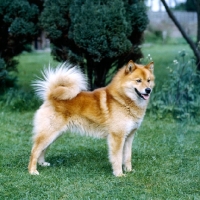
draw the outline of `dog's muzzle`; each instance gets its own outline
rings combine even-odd
[[[151,90],[151,88],[147,88],[145,89],[145,93],[140,93],[135,87],[135,90],[139,97],[145,100],[148,100],[150,96]]]

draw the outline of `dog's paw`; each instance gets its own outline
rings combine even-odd
[[[122,173],[119,174],[114,176],[119,177],[126,177],[126,174]]]
[[[131,168],[127,167],[122,168],[124,169],[124,172],[129,173],[135,173],[135,169],[132,169],[132,166]]]
[[[37,164],[40,164],[38,165],[45,167],[50,166],[50,163],[46,162],[41,162]]]
[[[39,172],[36,170],[32,170],[34,171],[30,171],[28,172],[32,175],[39,175]]]
[[[131,165],[125,165],[127,166],[123,166],[123,170],[126,172],[132,172],[133,170]]]
[[[121,171],[116,171],[112,173],[114,174],[114,176],[118,177],[122,177],[127,176]]]

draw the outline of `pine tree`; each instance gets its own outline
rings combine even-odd
[[[77,63],[83,67],[87,73],[92,87],[93,88],[104,86],[107,78],[111,69],[115,70],[130,59],[137,60],[142,57],[142,54],[139,47],[142,41],[142,35],[148,23],[148,20],[145,6],[143,1],[131,0],[80,0],[45,0],[44,9],[41,18],[41,22],[49,37],[53,46],[52,53],[58,61],[63,61],[68,60],[74,63]]]
[[[37,5],[31,3],[27,0],[0,0],[0,88],[4,87],[13,81],[8,81],[12,78],[9,76],[9,72],[16,70],[17,61],[13,59],[15,56],[20,54],[23,51],[28,49],[28,44],[30,44],[37,32],[36,24],[38,20],[38,16],[39,12]]]

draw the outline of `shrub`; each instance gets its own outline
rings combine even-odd
[[[0,101],[0,106],[3,110],[4,109],[12,111],[19,111],[19,112],[31,110],[36,110],[39,106],[41,103],[40,101],[33,92],[29,91],[27,92],[23,90],[15,89],[11,88],[4,93],[5,94],[1,96]]]
[[[173,62],[172,66],[168,68],[169,72],[161,88],[157,87],[153,95],[152,96],[152,100],[150,106],[152,110],[156,111],[159,117],[162,117],[168,113],[172,114],[175,118],[180,120],[191,119],[197,119],[197,117],[200,113],[200,99],[199,95],[200,81],[200,74],[196,69],[195,60],[191,58],[189,60],[185,51],[180,51],[178,56]]]

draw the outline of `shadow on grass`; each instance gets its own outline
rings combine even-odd
[[[64,170],[75,173],[90,173],[92,174],[97,172],[103,174],[111,174],[112,172],[111,166],[109,162],[108,155],[106,149],[101,150],[78,146],[77,149],[74,149],[70,151],[65,149],[64,148],[62,152],[56,152],[56,150],[51,149],[49,153],[50,155],[46,157],[46,162],[50,162],[51,166],[46,170],[51,170],[55,171],[60,170]],[[38,170],[42,172],[44,169],[44,167],[38,166]]]

